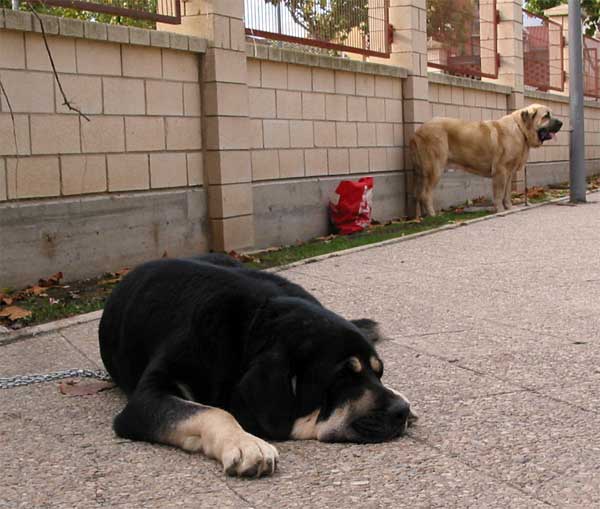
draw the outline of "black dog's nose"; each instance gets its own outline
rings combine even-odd
[[[407,421],[410,414],[410,404],[404,400],[400,399],[396,399],[388,406],[388,412],[391,418],[399,424],[404,425]]]

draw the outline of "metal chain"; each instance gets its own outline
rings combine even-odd
[[[21,375],[12,377],[0,378],[0,389],[8,389],[40,383],[42,383],[69,378],[94,378],[105,381],[110,381],[111,377],[105,370],[75,369],[69,369],[67,370],[53,372],[45,374]]]

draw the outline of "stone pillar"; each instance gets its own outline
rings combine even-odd
[[[182,24],[177,27],[162,25],[162,29],[203,37],[208,39],[207,51],[202,64],[202,99],[204,163],[211,237],[211,248],[216,251],[227,251],[249,248],[254,245],[253,199],[249,142],[248,96],[244,19],[244,0],[190,0],[182,3],[183,11]]]
[[[523,23],[522,0],[497,0],[497,8],[499,12],[500,21],[497,27],[497,49],[500,56],[498,78],[494,82],[510,86],[513,90],[507,98],[507,112],[525,107],[524,94],[523,36]],[[524,173],[520,172],[515,175],[512,185],[513,191],[524,192],[525,188]]]
[[[408,145],[410,138],[418,127],[431,118],[432,110],[429,100],[429,86],[427,70],[427,23],[426,0],[390,0],[389,17],[389,22],[394,28],[390,59],[371,58],[368,60],[390,65],[398,66],[408,69],[408,77],[402,80],[404,167],[407,171],[406,186],[406,211],[409,216],[414,215],[415,207],[413,189],[412,169],[412,161]]]
[[[563,69],[565,72],[564,95],[568,95],[569,87],[568,78],[569,60],[568,37],[568,5],[564,4],[544,11],[544,15],[553,21],[559,24],[562,28],[562,34],[565,39],[565,44],[562,51],[563,63]],[[550,41],[551,45],[550,49],[551,53],[551,65],[560,65],[559,55],[558,57],[558,61],[554,62],[552,61],[556,58],[554,55],[558,42],[558,30],[550,32]]]
[[[509,97],[507,105],[509,112],[524,107],[524,78],[523,55],[523,27],[522,0],[497,0],[497,7],[500,17],[500,21],[497,27],[498,41],[498,51],[500,58],[497,83],[512,87],[513,91]]]

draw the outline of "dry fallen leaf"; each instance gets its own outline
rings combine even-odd
[[[8,306],[1,310],[0,311],[0,317],[6,318],[11,321],[15,321],[21,319],[29,317],[32,315],[32,312],[17,306]]]
[[[112,388],[116,385],[112,382],[102,381],[89,381],[83,382],[80,380],[76,379],[72,380],[63,381],[58,384],[59,391],[63,394],[69,396],[78,396],[93,395]]]
[[[527,194],[528,198],[540,198],[546,195],[546,190],[542,187],[533,187],[527,190]]]
[[[61,272],[57,272],[49,277],[48,279],[39,279],[38,284],[43,287],[50,287],[58,284],[63,277],[63,273]]]
[[[108,285],[115,284],[119,282],[120,282],[121,278],[113,278],[111,279],[106,279],[98,281],[98,285]]]
[[[249,262],[260,263],[260,259],[257,257],[250,255],[237,253],[237,252],[233,250],[229,252],[228,251],[228,255],[240,262]]]
[[[24,290],[25,294],[35,295],[39,295],[43,294],[46,290],[43,287],[35,285]]]
[[[13,304],[14,300],[13,298],[3,294],[0,294],[0,303],[3,303],[9,306]]]
[[[329,234],[329,235],[317,237],[313,240],[322,241],[329,241],[336,238],[338,236],[334,234]]]

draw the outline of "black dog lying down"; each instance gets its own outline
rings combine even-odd
[[[174,445],[188,451],[199,451],[221,462],[229,475],[259,476],[275,471],[278,456],[276,448],[262,440],[315,439],[322,441],[382,442],[399,436],[416,417],[404,396],[382,385],[383,365],[371,343],[378,339],[377,323],[367,319],[348,321],[324,308],[316,299],[300,287],[276,275],[244,268],[234,260],[224,255],[209,255],[190,259],[164,259],[143,264],[124,277],[108,300],[100,325],[100,348],[103,361],[112,378],[128,396],[128,404],[114,420],[114,430],[120,437]]]

